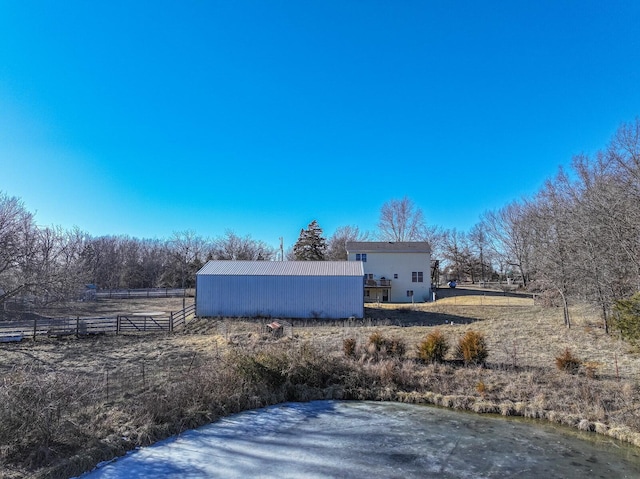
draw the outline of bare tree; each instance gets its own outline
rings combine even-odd
[[[87,235],[78,229],[67,231],[60,227],[46,227],[38,230],[37,243],[37,250],[35,256],[37,264],[34,278],[32,282],[38,286],[37,296],[39,303],[44,304],[77,298],[84,288],[87,278],[83,271],[80,257],[87,239]]]
[[[625,123],[620,126],[609,145],[607,152],[607,157],[614,163],[614,167],[623,173],[617,177],[624,180],[625,184],[631,188],[627,193],[634,196],[636,200],[640,200],[640,118],[636,118],[634,123]]]
[[[486,228],[486,232],[491,242],[491,246],[496,254],[502,257],[503,261],[518,272],[524,286],[526,287],[529,279],[530,272],[531,252],[533,236],[533,227],[529,217],[532,212],[530,205],[526,202],[515,201],[496,211],[491,211],[484,214],[482,220]]]
[[[402,200],[392,199],[382,205],[380,212],[380,217],[378,225],[380,239],[384,241],[392,241],[396,242],[411,241],[423,241],[426,233],[426,225],[422,210],[416,206],[412,200],[405,196]]]
[[[162,279],[163,273],[167,266],[168,260],[167,249],[163,241],[156,239],[145,239],[140,241],[139,256],[139,264],[140,272],[138,276],[141,282],[139,287],[146,288],[158,287],[162,285]]]
[[[81,258],[85,269],[91,282],[97,286],[104,289],[112,289],[123,287],[120,283],[122,276],[122,269],[123,261],[121,257],[120,239],[116,236],[103,236],[90,239],[85,246],[81,254]]]
[[[572,254],[576,271],[578,271],[582,280],[583,297],[599,305],[605,329],[608,330],[608,317],[612,302],[636,292],[640,276],[640,253],[638,243],[638,223],[634,213],[637,209],[637,205],[627,193],[625,180],[629,177],[618,177],[619,172],[612,171],[610,158],[606,154],[599,153],[594,161],[582,155],[575,158],[573,165],[578,179],[572,189],[576,205],[574,213],[575,220],[572,224],[572,232],[579,245]]]
[[[33,215],[26,210],[22,202],[17,197],[11,197],[0,191],[0,274],[7,272],[17,266],[19,257],[23,255],[22,240],[26,234],[30,234],[35,228],[35,224],[33,220]]]
[[[594,303],[600,308],[604,329],[608,331],[612,304],[631,295],[640,289],[640,165],[640,122],[637,118],[635,123],[621,125],[606,150],[597,152],[594,156],[579,155],[573,158],[571,174],[566,174],[561,170],[557,177],[549,181],[532,200],[511,204],[498,211],[484,216],[492,242],[507,263],[521,270],[524,279],[533,278],[532,286],[542,290],[555,291],[562,297],[565,310],[565,322],[569,327],[568,300],[574,298]]]
[[[25,242],[31,240],[35,235],[36,228],[32,214],[27,211],[22,201],[15,197],[11,197],[0,190],[0,288],[2,292],[0,300],[3,301],[16,294],[25,290],[30,286],[28,272],[24,270],[28,260],[29,251]]]
[[[328,240],[326,259],[336,261],[347,260],[347,256],[346,243],[352,241],[367,241],[369,238],[369,232],[361,232],[357,226],[343,226],[336,229],[334,233]]]
[[[249,235],[241,237],[231,230],[227,230],[224,236],[217,238],[213,243],[213,248],[209,255],[210,259],[227,260],[271,260],[275,258],[276,253],[275,249],[264,242],[259,240],[255,240]]]
[[[191,230],[180,232],[175,232],[172,238],[168,243],[170,261],[166,273],[165,280],[184,288],[195,287],[195,274],[204,264],[208,242]]]
[[[533,222],[534,240],[532,244],[532,268],[535,273],[533,288],[545,293],[550,292],[559,294],[563,307],[565,325],[570,328],[571,322],[568,304],[568,298],[571,292],[576,271],[572,263],[571,252],[577,247],[572,225],[575,211],[575,205],[571,197],[571,186],[568,178],[562,168],[554,181],[548,181],[536,197],[532,207],[531,221]]]
[[[458,281],[462,280],[468,270],[469,253],[466,235],[454,228],[450,230],[445,231],[443,243],[443,256],[445,260],[445,268],[449,276]]]
[[[480,265],[480,280],[484,283],[487,279],[487,275],[491,274],[493,270],[490,259],[491,257],[489,237],[486,231],[486,225],[481,222],[474,225],[468,235],[468,239],[472,250],[477,257]]]

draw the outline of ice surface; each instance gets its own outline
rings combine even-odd
[[[238,414],[136,451],[83,475],[82,479],[193,478],[410,478],[414,477],[465,478],[542,477],[547,479],[576,477],[603,478],[640,477],[640,456],[635,448],[601,437],[587,436],[533,423],[452,411],[433,407],[391,403],[318,401],[307,403],[288,403]]]

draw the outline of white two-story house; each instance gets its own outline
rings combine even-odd
[[[347,242],[346,247],[348,255],[348,261],[362,261],[365,276],[364,281],[364,302],[420,302],[431,301],[432,297],[431,280],[431,249],[428,243],[424,242]]]

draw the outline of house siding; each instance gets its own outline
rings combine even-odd
[[[391,281],[388,301],[404,303],[413,301],[418,302],[431,301],[432,297],[430,269],[431,260],[430,249],[426,243],[395,243],[373,242],[353,242],[347,244],[348,256],[348,261],[356,261],[356,255],[366,253],[368,258],[363,264],[364,274],[373,274],[375,280],[386,279]],[[377,288],[370,291],[372,296],[366,299],[371,301],[382,300],[380,296],[382,288]],[[412,282],[412,272],[422,272],[423,282]],[[407,291],[413,291],[413,298],[407,295]],[[398,274],[398,278],[394,278],[394,274]]]

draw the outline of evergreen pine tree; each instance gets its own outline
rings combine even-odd
[[[298,240],[293,249],[295,260],[311,260],[320,261],[325,259],[327,245],[326,240],[323,236],[323,232],[315,219],[308,226],[306,230],[302,229]]]

